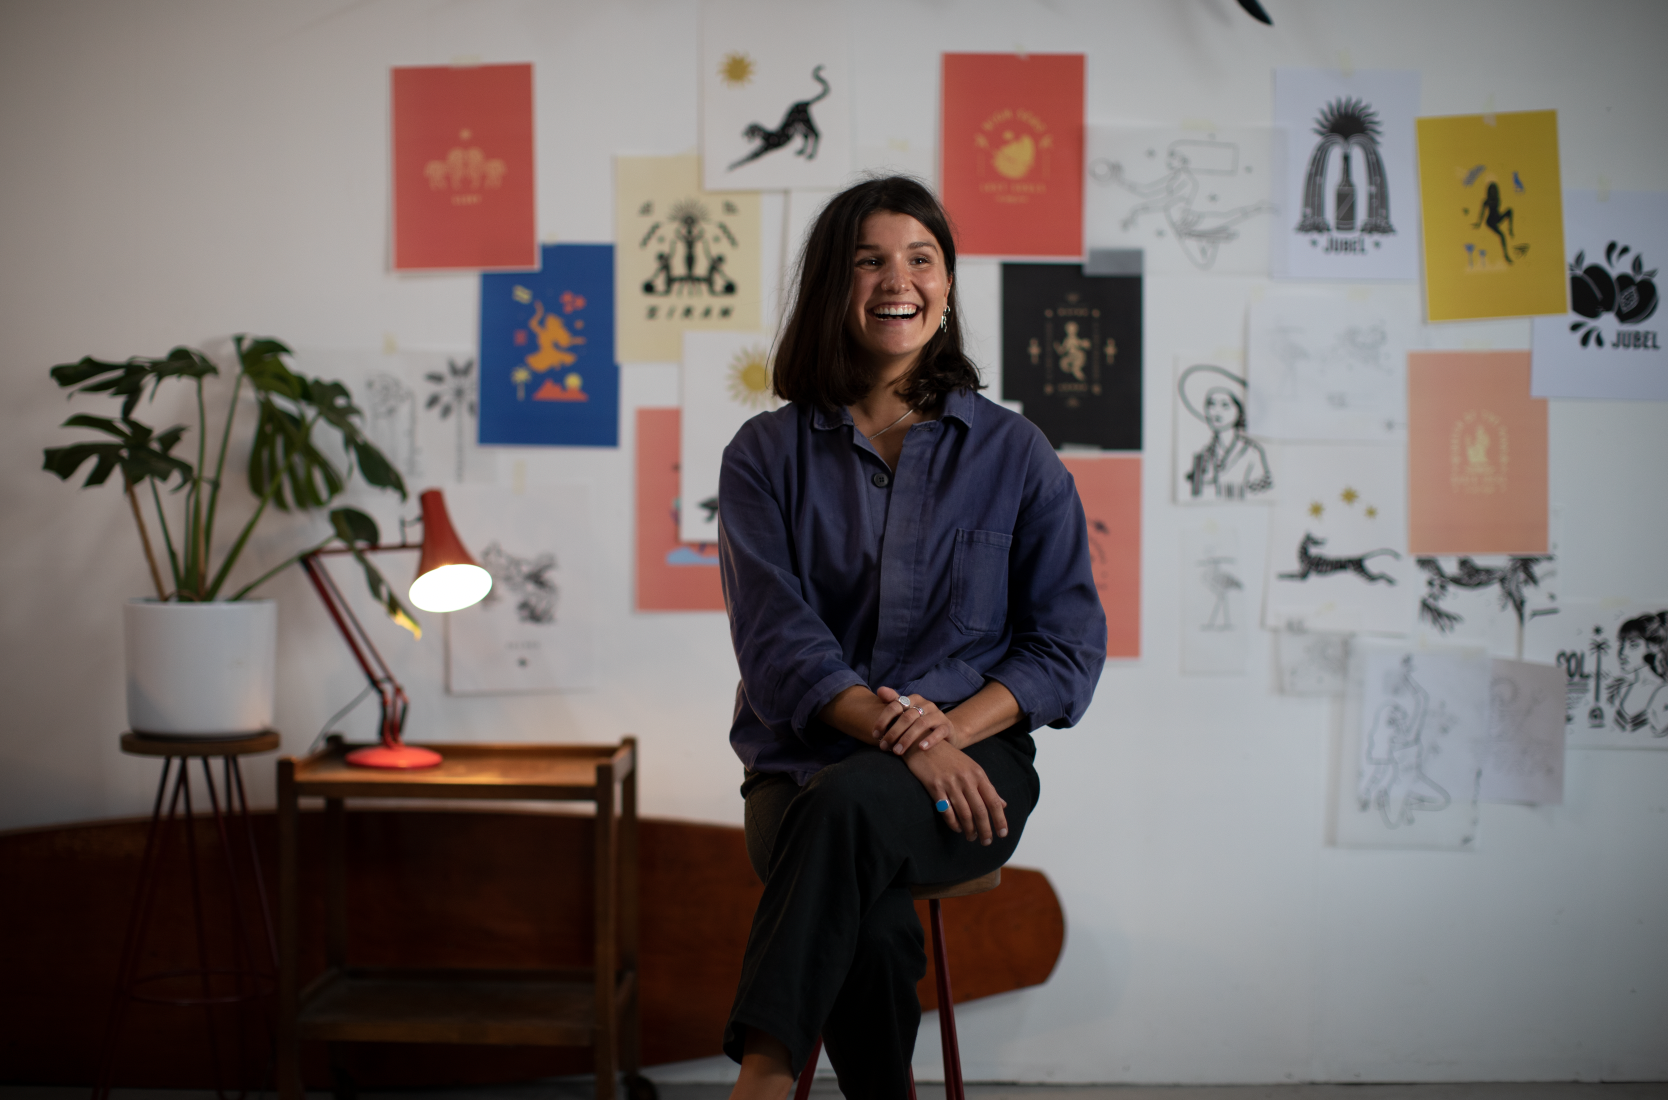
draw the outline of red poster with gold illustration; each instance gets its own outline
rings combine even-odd
[[[1080,54],[949,54],[943,54],[941,139],[942,197],[955,226],[959,251],[971,255],[1080,257],[1083,253],[1082,219],[1084,56]]]
[[[1548,552],[1548,402],[1530,395],[1530,353],[1526,351],[1476,352],[1433,351],[1408,354],[1409,460],[1409,551],[1415,554],[1543,554]]]
[[[530,63],[460,67],[404,67],[392,69],[393,199],[393,266],[395,270],[470,269],[537,269],[538,259],[535,220],[532,72]]]
[[[1107,621],[1107,658],[1139,658],[1141,645],[1141,532],[1142,462],[1140,455],[1087,456],[1067,455],[1061,459],[1073,477],[1086,515],[1094,579]]]

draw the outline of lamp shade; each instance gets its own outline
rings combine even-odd
[[[429,488],[420,495],[423,525],[422,549],[416,578],[409,590],[409,598],[420,609],[432,612],[449,612],[471,606],[485,597],[493,585],[490,573],[477,564],[463,545],[452,526],[441,491]]]

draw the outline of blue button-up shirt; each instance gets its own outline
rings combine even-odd
[[[1105,661],[1106,623],[1092,577],[1085,518],[1073,480],[1040,431],[1026,419],[970,391],[946,396],[942,418],[910,426],[894,473],[855,426],[849,412],[832,413],[792,404],[749,420],[724,451],[719,496],[721,573],[733,640],[741,672],[730,742],[745,765],[762,771],[791,773],[801,785],[819,769],[856,751],[862,744],[815,719],[821,709],[848,686],[888,686],[950,708],[995,679],[1019,702],[1021,729],[1071,726],[1083,716]]]

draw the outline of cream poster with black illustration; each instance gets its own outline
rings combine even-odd
[[[682,423],[680,456],[679,537],[681,542],[710,544],[717,542],[719,478],[723,451],[738,431],[752,416],[781,407],[771,390],[770,359],[771,333],[757,331],[741,333],[691,332],[683,337],[682,370]]]
[[[704,185],[708,191],[769,190],[840,187],[851,170],[851,97],[848,35],[844,11],[839,5],[805,5],[795,10],[792,20],[779,19],[780,6],[753,0],[705,0],[701,6],[701,145]]]
[[[676,362],[681,354],[684,331],[755,330],[761,324],[761,204],[757,193],[713,193],[700,189],[700,157],[620,157],[615,157],[615,219],[616,357],[619,362]]]

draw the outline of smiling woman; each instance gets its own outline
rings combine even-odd
[[[773,386],[789,404],[748,421],[725,451],[719,492],[721,572],[741,674],[730,743],[744,764],[748,856],[765,884],[723,1046],[743,1066],[733,1096],[781,1100],[821,1034],[845,1095],[878,1098],[909,1096],[909,1067],[920,1011],[914,988],[926,965],[909,886],[967,881],[1005,864],[1038,797],[1032,729],[1075,724],[1088,705],[1105,656],[1105,620],[1092,578],[1085,520],[1072,479],[1034,425],[978,395],[979,373],[962,351],[954,289],[955,243],[938,200],[918,181],[894,177],[866,181],[835,197],[819,216],[804,250],[795,305],[777,352]]]

